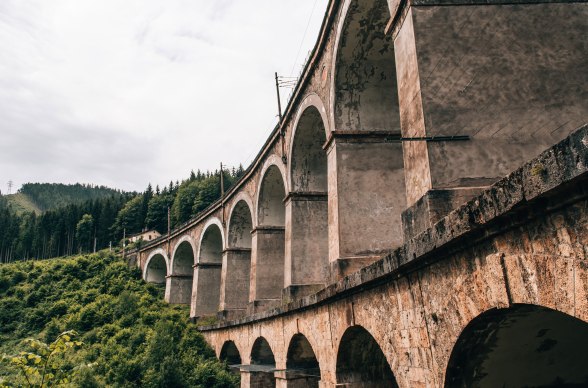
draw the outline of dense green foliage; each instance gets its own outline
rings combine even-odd
[[[74,380],[75,386],[86,387],[112,386],[117,387],[232,387],[238,384],[237,377],[227,371],[226,366],[215,360],[213,351],[206,345],[202,336],[188,320],[188,307],[169,305],[163,302],[163,288],[142,282],[138,269],[132,270],[118,257],[102,252],[92,255],[41,261],[32,261],[0,265],[0,353],[16,354],[24,348],[23,339],[33,336],[49,344],[64,330],[76,330],[83,345],[73,356],[65,359],[62,369],[67,370],[82,365]],[[5,363],[0,366],[0,377],[10,383],[19,384],[17,371]]]
[[[163,234],[167,232],[168,222],[168,207],[170,212],[170,227],[173,228],[188,221],[221,197],[221,176],[219,171],[203,173],[199,171],[196,173],[192,172],[188,179],[176,184],[170,183],[169,187],[164,187],[161,191],[157,186],[154,193],[150,184],[145,192],[128,201],[118,214],[114,228],[117,235],[121,235],[126,228],[127,235],[137,233],[145,228],[154,229]],[[245,173],[241,165],[239,168],[228,171],[223,171],[223,185],[226,191]]]

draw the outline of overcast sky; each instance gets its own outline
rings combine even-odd
[[[122,189],[142,191],[149,182],[159,185],[187,177],[191,169],[216,169],[221,161],[227,165],[250,164],[278,120],[273,73],[298,76],[309,50],[314,47],[328,0],[35,0],[0,0],[0,190],[6,194],[8,180],[14,181],[16,188],[26,182],[94,183]],[[284,100],[290,92],[284,90]]]

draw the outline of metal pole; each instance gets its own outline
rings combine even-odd
[[[221,194],[221,198],[225,197],[224,196],[224,181],[223,166],[221,161],[220,166],[220,176]]]
[[[171,217],[170,208],[168,205],[167,210],[167,235],[169,236],[171,233]]]
[[[275,80],[277,96],[278,106],[278,114],[280,122],[282,121],[282,114],[280,97],[279,84],[277,72],[275,72]]]

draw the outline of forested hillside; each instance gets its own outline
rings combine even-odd
[[[131,270],[122,259],[106,252],[91,255],[50,260],[13,263],[0,266],[0,354],[13,355],[22,350],[30,351],[22,341],[29,336],[49,343],[65,330],[76,330],[83,345],[70,353],[58,366],[68,375],[74,373],[72,386],[91,387],[194,387],[221,388],[238,386],[238,377],[230,373],[225,366],[216,360],[213,353],[193,324],[188,323],[189,309],[185,306],[170,306],[163,301],[163,288],[142,282],[138,269]],[[13,386],[26,386],[17,369],[12,368],[8,359],[0,364],[0,387],[3,382]]]
[[[219,171],[202,173],[191,173],[188,179],[170,184],[162,189],[149,185],[144,193],[125,193],[106,188],[77,185],[25,184],[18,194],[28,198],[40,208],[47,208],[50,203],[62,203],[62,206],[44,211],[40,214],[36,211],[18,211],[10,196],[0,196],[0,264],[25,259],[55,257],[93,251],[120,244],[124,234],[128,236],[146,229],[155,229],[163,234],[167,232],[168,224],[168,208],[170,213],[170,227],[172,228],[187,221],[221,197],[221,175]],[[226,191],[245,173],[241,166],[236,169],[223,171],[223,186]],[[86,199],[80,202],[81,197]]]
[[[120,191],[103,186],[95,186],[83,184],[73,184],[69,185],[56,183],[24,183],[17,193],[26,197],[41,211],[60,208],[72,204],[77,204],[93,200],[114,196],[121,193]],[[11,196],[7,196],[7,200],[11,201]]]
[[[94,250],[94,242],[97,249],[108,247],[111,241],[115,244],[119,238],[114,233],[112,227],[120,210],[132,196],[131,194],[121,194],[117,193],[109,197],[87,201],[77,204],[72,204],[52,210],[47,211],[39,215],[34,212],[19,214],[13,211],[11,206],[5,198],[0,197],[0,263],[32,258],[44,258],[68,255],[79,252],[88,252]]]
[[[180,183],[170,182],[169,186],[162,189],[156,187],[154,191],[150,184],[145,192],[128,201],[118,214],[114,227],[119,236],[125,228],[128,235],[139,232],[144,228],[156,230],[163,234],[167,232],[168,214],[168,207],[170,212],[171,229],[189,220],[220,198],[221,194],[221,177],[219,171],[202,173],[198,171],[197,173],[191,172],[190,177]],[[223,181],[225,192],[245,173],[241,166],[239,168],[228,171],[223,171]]]

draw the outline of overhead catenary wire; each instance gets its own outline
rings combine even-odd
[[[317,2],[317,0],[315,0],[310,14],[307,23],[305,30],[296,55],[295,60],[290,73],[290,77],[293,75],[296,64],[305,39],[315,10]]]

